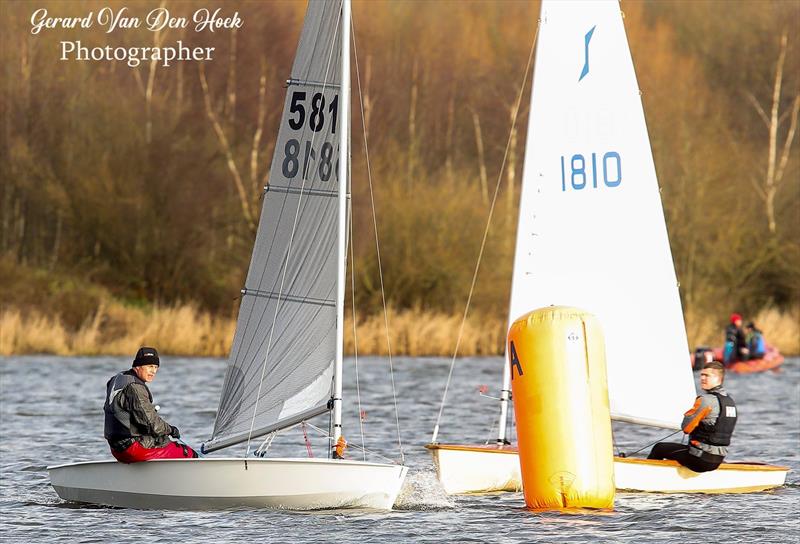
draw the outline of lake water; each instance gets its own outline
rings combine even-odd
[[[392,513],[338,512],[297,513],[247,509],[216,512],[141,511],[84,506],[62,502],[50,486],[45,466],[68,462],[111,458],[102,435],[104,386],[109,376],[130,366],[130,358],[70,358],[29,356],[0,358],[0,539],[5,543],[52,542],[56,543],[227,542],[583,542],[659,542],[714,541],[737,542],[798,542],[800,536],[800,358],[787,359],[782,372],[728,377],[725,384],[739,406],[739,420],[729,458],[736,460],[754,459],[792,467],[785,487],[771,492],[742,495],[685,495],[617,494],[614,513],[603,515],[569,515],[527,512],[521,492],[448,498],[437,484],[431,460],[423,446],[430,438],[449,364],[447,359],[394,358],[403,451],[410,470],[404,491]],[[181,359],[166,356],[152,390],[164,418],[181,429],[185,441],[195,445],[209,438],[226,363],[217,359]],[[489,395],[497,396],[502,358],[469,358],[457,361],[439,441],[483,441],[492,437],[497,413],[495,401],[479,396],[477,388],[486,383]],[[386,358],[359,358],[359,371],[366,449],[394,459],[400,458]],[[345,435],[351,443],[361,444],[352,358],[346,361]],[[621,450],[630,452],[662,437],[667,432],[615,424],[615,437]],[[307,455],[302,430],[294,428],[275,440],[270,455]],[[324,455],[323,440],[308,428],[314,454]],[[241,455],[245,450],[234,448],[220,455]],[[327,429],[327,416],[312,422]],[[644,381],[642,387],[658,387]],[[360,455],[351,448],[348,455]]]

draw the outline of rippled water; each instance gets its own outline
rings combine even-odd
[[[729,377],[725,384],[738,403],[740,416],[729,458],[739,460],[751,459],[791,466],[786,487],[767,493],[722,496],[617,494],[615,512],[605,515],[534,514],[525,510],[521,492],[449,498],[439,489],[428,453],[422,446],[429,440],[450,361],[443,359],[401,358],[394,359],[405,463],[411,468],[404,490],[393,513],[337,512],[296,513],[255,510],[212,512],[173,512],[128,510],[82,506],[62,502],[50,486],[45,466],[67,462],[110,458],[102,436],[104,383],[112,374],[129,366],[129,358],[66,358],[33,356],[0,358],[0,539],[4,542],[119,542],[384,542],[673,542],[700,541],[753,542],[798,542],[800,531],[800,359],[788,359],[782,372]],[[179,427],[188,443],[198,444],[209,437],[225,367],[223,360],[166,358],[152,389],[164,419]],[[440,441],[482,441],[490,437],[497,412],[494,401],[480,396],[476,388],[485,383],[496,397],[502,360],[498,358],[472,358],[458,361],[440,435]],[[360,358],[359,369],[366,449],[392,458],[400,458],[386,358]],[[665,431],[615,424],[615,437],[621,450],[630,452],[662,437]],[[360,443],[353,360],[347,360],[345,434],[351,443]],[[296,428],[275,440],[272,455],[306,455],[302,432]],[[323,455],[323,441],[309,428],[314,454]],[[221,455],[243,454],[243,448],[234,448]],[[327,418],[317,418],[313,423],[327,428]]]

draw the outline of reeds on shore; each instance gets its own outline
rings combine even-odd
[[[174,355],[223,357],[228,353],[235,326],[234,320],[215,316],[191,304],[147,309],[125,307],[120,304],[102,304],[91,318],[75,331],[68,330],[58,316],[47,316],[37,312],[23,313],[17,309],[3,310],[0,314],[0,354],[47,353],[61,355],[131,355],[142,345],[156,346],[160,351]]]
[[[126,307],[119,303],[101,305],[90,319],[76,330],[69,330],[58,316],[13,308],[0,310],[0,355],[43,353],[59,355],[132,355],[141,345],[151,345],[170,355],[224,357],[228,354],[235,329],[235,319],[217,316],[190,304],[145,309]],[[498,355],[502,353],[505,335],[505,316],[471,315],[462,326],[462,316],[418,309],[389,310],[385,318],[383,314],[359,317],[354,330],[352,316],[345,316],[344,345],[346,353],[353,354],[357,343],[360,355],[387,355],[390,348],[394,355],[423,356],[453,356],[460,329],[459,356],[484,355]],[[788,355],[800,354],[800,307],[784,313],[767,307],[751,319],[765,334],[767,341]],[[705,345],[712,346],[721,344],[721,324],[710,315],[687,312],[686,323],[690,346]]]

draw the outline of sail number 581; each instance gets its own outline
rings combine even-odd
[[[564,155],[560,156],[562,179],[562,191],[566,192],[569,186],[574,190],[583,190],[590,182],[592,188],[598,188],[598,176],[602,174],[602,183],[607,187],[613,188],[621,185],[622,177],[621,158],[619,153],[614,151],[608,151],[598,160],[598,153],[591,153],[589,161],[581,154],[574,154],[567,160]]]
[[[325,110],[325,96],[321,93],[314,93],[308,105],[305,102],[307,97],[307,93],[302,91],[295,91],[292,95],[289,111],[292,116],[288,120],[289,126],[294,130],[298,130],[302,128],[307,118],[310,129],[314,132],[319,132],[323,128],[326,119]],[[333,99],[328,106],[327,112],[330,116],[331,133],[335,135],[338,110],[338,95],[334,95]],[[307,105],[310,109],[307,111]]]

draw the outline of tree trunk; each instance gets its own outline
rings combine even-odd
[[[263,56],[260,61],[261,73],[259,81],[258,106],[258,111],[257,124],[252,143],[250,157],[251,194],[255,195],[259,193],[259,154],[260,144],[263,133],[263,128],[266,111],[266,106],[265,102],[267,77],[266,70],[266,62]]]
[[[145,142],[149,145],[152,141],[152,106],[155,78],[157,66],[160,61],[152,59],[149,64],[148,78],[145,93]],[[165,34],[158,30],[153,33],[153,44],[154,48],[160,48],[164,40]],[[164,3],[160,4],[163,8]]]
[[[415,57],[412,70],[412,83],[410,97],[410,103],[408,125],[408,135],[409,139],[408,148],[407,179],[407,188],[411,191],[417,158],[417,140],[416,113],[418,97],[418,79],[419,65],[418,58]]]
[[[479,168],[479,176],[481,197],[484,204],[489,204],[488,186],[487,171],[485,161],[483,140],[482,137],[482,130],[478,113],[473,108],[472,112],[471,110],[478,154]]]
[[[204,65],[201,61],[198,65],[198,72],[204,99],[206,113],[212,125],[226,159],[226,163],[239,197],[241,209],[247,225],[251,232],[255,232],[256,228],[256,224],[253,213],[251,209],[250,200],[234,158],[231,146],[223,128],[216,114],[212,105],[210,93],[205,75]]]
[[[506,205],[506,230],[510,241],[512,237],[510,235],[514,227],[514,218],[517,215],[512,213],[515,201],[515,189],[516,167],[517,158],[516,154],[518,130],[516,125],[517,109],[517,105],[512,105],[509,109],[511,128],[509,139],[509,148],[506,169],[507,182]]]
[[[788,42],[788,32],[784,30],[781,36],[780,45],[773,87],[772,100],[769,117],[751,92],[746,95],[767,127],[769,144],[768,143],[767,166],[763,184],[753,182],[757,192],[764,202],[765,208],[765,213],[770,234],[775,237],[777,233],[777,227],[775,213],[775,200],[777,192],[782,184],[786,166],[797,127],[798,115],[800,111],[800,94],[795,96],[792,107],[790,111],[780,115],[780,106],[784,67]],[[779,136],[778,132],[783,118],[787,113],[790,117],[790,124],[785,137],[779,158],[778,156]]]
[[[236,68],[237,46],[237,29],[233,28],[230,33],[230,48],[228,68],[227,90],[226,94],[227,102],[226,110],[228,121],[231,126],[235,123],[236,113],[236,103],[237,99],[236,90]]]
[[[455,113],[455,107],[454,92],[451,88],[451,92],[448,103],[447,118],[446,145],[446,154],[445,167],[447,179],[449,183],[453,183],[453,145],[454,135]]]
[[[369,141],[369,135],[370,123],[374,104],[371,92],[372,64],[372,55],[367,55],[365,69],[365,73],[363,91],[363,105],[364,111],[363,115],[364,131],[364,136],[367,141]]]
[[[57,210],[56,215],[56,223],[54,239],[53,245],[50,258],[49,267],[50,271],[54,269],[57,263],[61,240],[63,218],[61,212]]]

